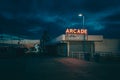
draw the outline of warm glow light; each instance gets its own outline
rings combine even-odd
[[[80,17],[84,15],[80,14],[77,16],[81,16]]]
[[[87,32],[87,29],[66,29],[66,34],[85,34],[86,36]]]

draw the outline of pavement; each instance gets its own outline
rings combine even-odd
[[[0,80],[120,80],[120,63],[99,63],[86,61],[72,58],[60,57],[41,56],[40,56],[23,56],[25,57],[11,58],[1,58],[0,61]]]

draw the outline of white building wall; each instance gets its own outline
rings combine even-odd
[[[90,41],[103,41],[103,36],[101,35],[88,35],[87,40]],[[65,34],[63,34],[57,37],[58,38],[53,39],[53,42],[56,42],[64,40],[70,40],[66,38]],[[77,38],[74,38],[70,41],[77,41],[82,40],[82,38],[76,39]],[[80,36],[75,36],[78,37],[84,37],[82,35]]]
[[[109,53],[119,53],[120,51],[120,40],[116,39],[105,39],[101,42],[95,42],[95,52]]]
[[[22,40],[21,39],[20,44],[35,44],[35,43],[39,44],[40,42],[40,40]],[[18,44],[19,40],[0,40],[0,43],[13,44]]]
[[[27,48],[35,47],[33,46],[36,44],[40,44],[40,40],[31,40],[23,39],[25,40],[20,40],[20,44]],[[19,40],[0,40],[0,43],[9,44],[19,45],[18,44]]]
[[[103,36],[101,35],[88,35],[88,41],[103,41]]]

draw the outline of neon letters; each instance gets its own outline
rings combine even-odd
[[[66,29],[66,34],[80,34],[87,35],[87,29]]]

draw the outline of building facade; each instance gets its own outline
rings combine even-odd
[[[64,34],[62,35],[61,35],[54,39],[48,44],[51,45],[52,45],[53,50],[51,49],[52,51],[56,51],[54,52],[58,54],[58,55],[71,57],[76,56],[81,56],[87,53],[89,53],[92,58],[95,54],[98,54],[102,56],[109,54],[113,55],[116,54],[120,54],[120,39],[107,39],[102,37],[104,36],[100,35],[89,35],[73,34]]]

